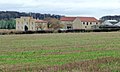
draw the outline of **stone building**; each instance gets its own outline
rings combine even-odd
[[[19,31],[34,31],[43,30],[47,30],[48,28],[48,24],[47,26],[48,22],[43,20],[35,19],[32,17],[19,17],[21,18],[16,18],[16,30]]]
[[[83,29],[87,30],[91,29],[93,25],[99,25],[100,23],[96,18],[92,17],[63,17],[60,19],[62,26],[63,24],[63,29],[69,30],[69,29],[74,30],[78,29],[77,30]]]

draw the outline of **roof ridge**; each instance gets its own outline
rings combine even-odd
[[[98,22],[98,20],[94,17],[63,17],[59,20],[64,21],[73,21],[77,18],[78,18],[82,21],[94,22]]]

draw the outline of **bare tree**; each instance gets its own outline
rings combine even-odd
[[[59,20],[55,18],[47,18],[44,20],[48,21],[48,28],[50,28],[56,30],[60,28],[60,20]]]

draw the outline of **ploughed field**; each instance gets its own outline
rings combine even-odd
[[[100,32],[102,33],[71,33],[51,34],[38,34],[18,35],[1,35],[0,38],[0,72],[69,72],[67,71],[72,72],[120,72],[120,32],[110,32],[106,33]]]

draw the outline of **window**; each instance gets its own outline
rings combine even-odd
[[[72,24],[67,24],[67,29],[72,29]]]
[[[67,26],[67,29],[72,29],[72,27],[71,26]]]
[[[87,28],[87,26],[84,27]]]
[[[97,21],[96,24],[98,24]]]
[[[90,22],[90,25],[92,25],[92,22]]]
[[[88,25],[88,21],[87,24],[85,25]]]
[[[85,22],[82,23],[85,24]]]
[[[19,25],[18,28],[19,30]]]

